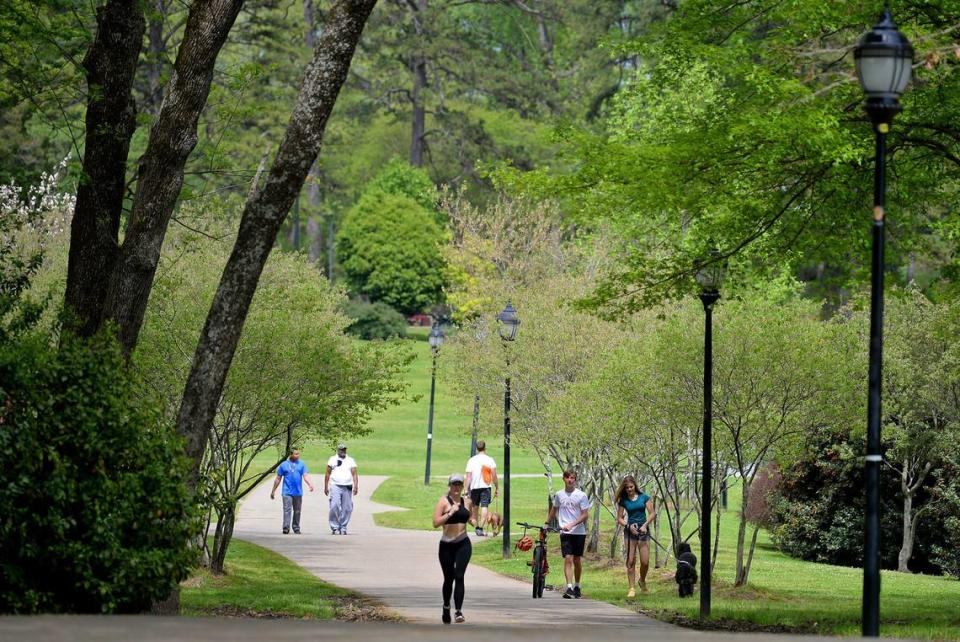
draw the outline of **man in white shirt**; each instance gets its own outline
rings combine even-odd
[[[490,504],[493,497],[498,496],[499,490],[495,459],[485,453],[486,443],[480,439],[477,443],[477,454],[469,459],[466,466],[466,472],[465,487],[469,490],[473,514],[476,525],[476,535],[481,537],[485,535],[483,528],[486,523]]]
[[[589,511],[592,504],[586,493],[576,487],[577,476],[573,470],[566,470],[563,475],[565,489],[556,493],[546,522],[551,523],[557,516],[560,529],[561,551],[564,558],[564,570],[567,586],[563,599],[581,598],[580,582],[582,569],[582,560],[586,538],[586,529],[585,524],[589,517]]]
[[[338,446],[336,455],[330,457],[326,469],[324,492],[330,499],[329,524],[333,535],[346,535],[348,525],[353,509],[353,498],[358,492],[358,480],[357,465],[354,459],[347,455],[347,446],[341,442]]]

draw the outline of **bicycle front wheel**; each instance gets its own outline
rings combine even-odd
[[[545,579],[543,571],[543,560],[544,550],[539,546],[534,550],[533,559],[533,581],[532,598],[541,598],[543,593],[543,587],[545,583]]]

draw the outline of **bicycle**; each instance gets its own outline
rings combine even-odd
[[[549,566],[547,558],[546,536],[548,532],[559,532],[559,529],[537,525],[533,525],[525,522],[517,522],[524,530],[521,540],[528,537],[527,531],[533,529],[538,530],[539,534],[532,547],[532,560],[527,563],[531,568],[533,575],[533,582],[532,597],[535,599],[543,597]]]

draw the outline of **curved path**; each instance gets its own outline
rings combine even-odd
[[[360,481],[361,492],[356,499],[349,536],[332,536],[327,525],[328,502],[321,491],[305,494],[301,536],[280,534],[281,502],[269,500],[270,484],[265,483],[253,491],[243,503],[234,533],[235,537],[261,545],[282,554],[327,582],[362,593],[376,599],[410,622],[439,623],[442,577],[437,558],[438,532],[393,529],[377,526],[373,518],[374,513],[399,509],[372,502],[371,495],[386,477],[363,476]],[[541,601],[530,598],[530,584],[506,577],[473,564],[467,570],[465,614],[469,623],[518,627],[596,626],[629,627],[656,633],[677,632],[677,628],[602,602],[590,600],[563,600],[558,593],[548,593]]]

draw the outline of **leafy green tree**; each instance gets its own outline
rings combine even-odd
[[[852,46],[877,17],[880,4],[863,0],[825,5],[817,0],[778,3],[690,0],[640,39],[622,44],[620,56],[635,56],[639,65],[626,78],[602,131],[573,125],[558,129],[561,161],[519,177],[504,174],[505,181],[550,198],[560,196],[570,219],[580,227],[615,229],[620,240],[615,267],[589,302],[622,313],[690,292],[693,274],[712,246],[766,276],[777,273],[786,262],[795,265],[842,303],[842,286],[868,274],[869,210],[873,175],[873,133],[859,104],[863,96],[853,73]],[[941,231],[956,190],[958,83],[953,37],[942,28],[960,19],[956,6],[905,0],[891,6],[901,28],[917,43],[916,81],[904,97],[904,110],[890,133],[891,163],[889,206],[892,232],[887,261],[909,274],[912,255],[928,255],[932,263],[956,242]]]
[[[960,350],[957,339],[960,329],[957,305],[935,305],[914,288],[888,298],[885,311],[883,437],[887,445],[884,461],[899,481],[902,510],[901,544],[897,565],[897,571],[909,572],[919,520],[936,509],[936,501],[928,495],[934,481],[934,473],[942,467],[953,445],[960,440],[960,371],[956,357]],[[865,310],[854,318],[864,332],[869,324]],[[918,502],[918,497],[926,489],[927,501]],[[866,335],[861,338],[861,346],[867,346]],[[858,361],[867,364],[865,352]]]
[[[274,471],[291,447],[307,439],[335,441],[345,436],[364,434],[369,417],[398,401],[406,389],[400,377],[411,357],[403,346],[355,341],[343,333],[351,321],[339,311],[345,298],[300,254],[277,252],[267,262],[215,415],[201,474],[211,513],[217,522],[212,544],[208,551],[210,567],[216,573],[222,572],[240,500]],[[168,246],[150,304],[147,322],[134,360],[146,379],[164,394],[171,423],[175,415],[199,334],[225,262],[228,244],[184,234]],[[266,469],[252,466],[259,454],[274,451],[278,458]]]
[[[430,212],[411,197],[385,193],[377,188],[366,192],[348,213],[337,236],[337,251],[343,269],[353,292],[370,297],[373,301],[382,301],[406,314],[413,314],[443,300],[445,270],[441,249],[446,237]]]

